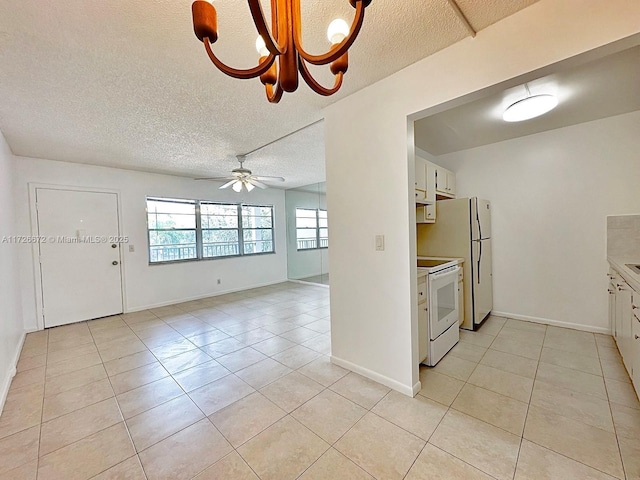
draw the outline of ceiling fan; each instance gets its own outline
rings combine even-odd
[[[241,192],[244,187],[248,193],[256,187],[263,189],[269,188],[263,181],[272,182],[283,182],[286,180],[282,177],[268,176],[259,176],[253,175],[251,171],[243,167],[243,164],[246,158],[245,155],[238,155],[237,158],[240,164],[240,167],[232,170],[231,175],[224,177],[215,177],[197,178],[194,180],[227,181],[218,189],[224,189],[231,187],[236,192]]]

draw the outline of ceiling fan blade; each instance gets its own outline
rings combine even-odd
[[[285,180],[286,179],[282,177],[270,176],[255,176],[252,178],[254,178],[260,181],[262,180],[269,181],[275,181],[284,182]]]
[[[208,177],[196,178],[193,180],[197,180],[216,181],[225,181],[237,178],[234,176],[226,176],[224,177]]]
[[[238,181],[234,178],[235,179],[231,180],[223,185],[218,188],[220,189],[225,189],[229,187]]]
[[[263,183],[262,183],[255,178],[252,178],[248,180],[249,183],[262,189],[266,189],[269,187]]]

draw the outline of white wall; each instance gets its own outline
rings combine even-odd
[[[325,109],[325,132],[327,171],[327,192],[331,238],[331,284],[332,360],[409,395],[420,387],[418,379],[415,237],[415,212],[412,193],[414,161],[413,126],[406,120],[409,116],[477,92],[476,97],[520,84],[541,73],[547,66],[640,32],[640,2],[632,0],[543,0],[483,30],[474,38],[468,38],[332,105]],[[385,252],[375,251],[375,234],[385,234]],[[344,173],[347,161],[350,171],[358,172],[357,182]]]
[[[14,244],[3,241],[3,237],[13,236],[17,234],[14,224],[14,205],[12,195],[12,181],[14,161],[13,156],[1,132],[0,133],[0,413],[1,413],[15,368],[22,343],[24,332],[20,298],[18,265],[16,260],[18,247]]]
[[[321,249],[297,251],[296,226],[296,208],[326,209],[326,194],[293,190],[286,190],[287,246],[288,272],[289,279],[299,279],[323,274],[329,272],[328,249]]]
[[[640,213],[640,164],[637,156],[640,151],[640,111],[617,116],[436,157],[435,162],[455,171],[459,196],[477,196],[492,201],[492,220],[494,311],[518,318],[535,320],[595,331],[608,332],[607,264],[606,256],[607,215]]]
[[[122,234],[129,237],[129,244],[135,245],[135,253],[129,253],[125,245],[123,263],[125,286],[125,311],[132,311],[262,285],[286,281],[286,255],[285,198],[283,190],[270,189],[238,194],[230,190],[218,191],[218,184],[179,177],[21,157],[15,157],[15,178],[14,187],[17,216],[17,234],[31,235],[28,183],[66,185],[119,190],[122,208],[121,215]],[[148,262],[145,202],[147,196],[271,204],[275,206],[275,230],[276,254],[150,266]],[[26,329],[36,329],[36,315],[32,250],[29,246],[21,246],[20,251],[20,266],[22,299]],[[219,277],[221,285],[215,284]]]

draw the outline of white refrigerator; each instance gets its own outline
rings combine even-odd
[[[490,313],[493,306],[491,225],[491,207],[489,201],[475,197],[436,201],[436,224],[417,224],[417,238],[418,256],[443,257],[459,257],[464,259],[463,268],[464,304],[464,317],[461,321],[461,328],[475,330]]]

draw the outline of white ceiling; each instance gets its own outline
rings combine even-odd
[[[367,10],[363,29],[350,54],[350,68],[340,94],[327,98],[316,95],[304,85],[294,94],[286,95],[278,106],[267,103],[259,80],[241,81],[227,77],[214,68],[192,30],[190,0],[165,0],[161,1],[123,0],[95,1],[79,0],[3,0],[0,5],[0,127],[14,153],[18,155],[190,176],[225,175],[235,164],[235,154],[246,153],[321,119],[323,107],[468,36],[467,29],[446,0],[374,0]],[[324,154],[321,135],[311,140],[312,133],[322,131],[317,127],[300,133],[301,140],[290,139],[249,157],[247,165],[258,174],[287,176],[286,188],[324,180]],[[217,0],[220,39],[214,48],[222,59],[240,68],[252,66],[257,60],[254,45],[256,35],[246,2],[239,0]],[[307,0],[302,2],[306,49],[317,53],[327,48],[325,28],[333,17],[351,18],[354,12],[346,0]],[[457,0],[474,29],[480,30],[537,0]],[[327,84],[331,79],[325,69],[320,77]],[[290,146],[297,141],[304,150]]]
[[[525,96],[524,85],[509,89],[499,94],[486,97],[431,116],[415,122],[415,145],[433,155],[439,155],[467,149],[602,118],[640,110],[640,46],[576,67],[528,82],[532,94],[551,93],[558,97],[559,105],[552,111],[540,117],[523,122],[507,123],[502,120],[502,115],[506,107]]]

